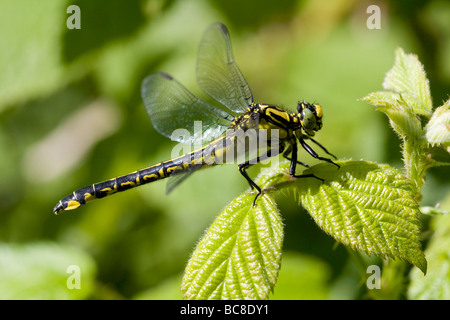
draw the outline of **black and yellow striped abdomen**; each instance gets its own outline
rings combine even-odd
[[[310,138],[321,126],[321,111],[320,106],[303,103],[299,103],[299,114],[294,114],[270,105],[254,104],[249,107],[246,114],[235,118],[226,134],[202,148],[173,159],[136,171],[132,173],[88,186],[77,190],[60,200],[53,209],[55,214],[68,210],[73,210],[93,200],[172,176],[197,170],[201,168],[227,163],[238,164],[239,171],[247,180],[252,188],[256,187],[260,195],[261,191],[244,171],[251,165],[287,151],[286,155],[292,152],[291,163],[300,163],[296,161],[297,153],[296,143],[298,139],[307,151],[316,158],[330,162],[331,160],[320,157],[305,144],[303,129]],[[171,185],[171,189],[187,176],[176,179],[175,185]],[[295,165],[292,165],[291,175],[295,175]]]
[[[98,183],[79,189],[59,201],[52,211],[57,215],[63,211],[75,209],[95,199],[99,199],[112,194],[123,191],[145,184],[166,178],[172,175],[182,173],[190,170],[194,170],[207,165],[212,165],[215,163],[205,163],[204,148],[203,149],[192,152],[174,159],[163,162],[135,172]]]

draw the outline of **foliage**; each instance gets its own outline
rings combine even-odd
[[[229,252],[241,250],[257,243],[269,246],[248,252],[258,271],[270,254],[283,254],[260,278],[244,277],[248,284],[253,283],[261,298],[279,299],[446,298],[448,243],[449,177],[445,149],[449,80],[450,4],[444,1],[381,1],[381,30],[367,30],[367,3],[343,0],[324,6],[322,2],[289,0],[263,5],[264,1],[172,0],[109,1],[108,5],[87,0],[65,1],[1,0],[0,4],[0,199],[1,283],[0,298],[39,299],[181,299],[180,285],[187,262],[202,232],[228,211],[242,228]],[[233,165],[198,172],[167,197],[163,181],[87,205],[78,212],[56,217],[50,212],[55,202],[75,189],[169,159],[174,144],[160,136],[151,126],[139,95],[141,81],[150,73],[161,71],[169,73],[203,99],[195,83],[195,64],[198,41],[206,26],[219,20],[230,28],[235,56],[251,87],[256,101],[293,107],[300,100],[320,103],[324,109],[324,126],[316,138],[342,159],[368,159],[372,162],[340,160],[341,169],[320,165],[300,150],[299,155],[316,172],[327,176],[323,185],[313,179],[289,180],[284,166],[261,170],[258,180],[266,187],[261,207],[231,213],[227,203],[236,197],[247,203],[255,194],[244,192],[248,185]],[[375,191],[410,195],[408,187],[418,191],[413,196],[420,205],[421,243],[428,263],[426,276],[415,265],[425,267],[416,239],[411,237],[407,256],[398,248],[371,247],[335,231],[329,223],[353,217],[357,226],[365,227],[353,205],[356,189],[362,176],[353,171],[359,168],[382,183]],[[399,120],[392,124],[400,133],[420,135],[420,144],[400,149],[411,170],[400,163],[398,138],[385,123],[384,115],[355,100],[378,87],[386,71],[392,66],[392,53],[399,46],[417,54],[425,66],[435,107],[429,108],[423,81],[401,87],[401,99],[395,81],[382,94],[398,108],[376,105]],[[331,209],[333,221],[314,209],[319,198],[325,195],[351,208],[347,217]],[[382,290],[366,288],[367,264],[382,267]],[[70,30],[65,26],[71,3],[81,8],[81,30]],[[68,267],[74,265],[81,267],[81,291],[67,288]],[[257,228],[265,223],[279,231],[280,219],[283,238],[260,238],[270,231]],[[369,210],[368,189],[362,182],[364,212],[376,222],[375,215]],[[405,177],[427,178],[416,185],[401,184]],[[412,153],[417,147],[430,154],[431,158]],[[416,229],[413,219],[405,221],[405,229]],[[252,178],[258,175],[260,167],[248,170]],[[185,275],[197,272],[191,261]],[[226,239],[226,233],[219,233],[216,244]],[[407,70],[409,58],[397,70]],[[422,170],[413,166],[416,156]],[[337,239],[348,244],[336,246]],[[411,92],[420,91],[419,100]],[[420,122],[408,116],[419,115]],[[400,185],[390,184],[396,177]],[[227,284],[237,283],[232,276]],[[234,256],[233,264],[243,257]],[[417,211],[412,204],[407,211]],[[398,222],[398,217],[384,216]]]
[[[425,173],[434,166],[450,165],[450,161],[443,162],[435,160],[436,146],[441,147],[450,153],[450,117],[449,100],[433,111],[430,92],[429,83],[422,65],[414,54],[405,54],[401,48],[397,49],[394,67],[387,73],[383,86],[386,91],[372,93],[362,99],[374,105],[388,116],[391,125],[402,141],[402,153],[406,175],[412,185],[416,202],[422,199],[421,190],[425,181]],[[427,278],[420,278],[414,270],[411,285],[408,296],[412,298],[432,298],[449,299],[446,293],[449,285],[448,268],[449,259],[448,250],[440,245],[448,241],[447,237],[437,231],[430,240],[430,244],[426,252],[432,262],[433,267]],[[447,212],[434,208],[433,213],[447,214]],[[431,212],[430,208],[426,208],[422,211]],[[421,121],[425,122],[424,128]],[[399,272],[394,272],[400,277]]]
[[[448,125],[450,118],[449,100],[432,114],[432,107],[429,83],[422,66],[415,55],[406,55],[401,48],[396,53],[396,59],[394,67],[387,74],[383,86],[387,91],[371,93],[363,99],[374,105],[388,116],[392,127],[402,140],[403,159],[406,175],[414,185],[417,200],[420,200],[420,191],[424,181],[425,174],[430,167],[447,164],[436,161],[432,156],[434,145],[440,145],[449,150],[450,140],[450,132]],[[426,127],[422,128],[420,115],[427,122]]]

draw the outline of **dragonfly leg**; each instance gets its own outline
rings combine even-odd
[[[293,144],[291,143],[286,149],[283,153],[283,157],[292,162],[292,157],[288,156],[292,153],[293,149]],[[301,165],[308,168],[309,166],[309,165],[303,162],[296,160],[295,160],[297,164]],[[296,144],[296,141],[295,142]]]
[[[261,189],[248,175],[246,171],[252,164],[251,165],[249,161],[246,162],[238,165],[239,172],[243,175],[248,182],[250,186],[252,189],[256,189],[258,192],[258,196],[261,192]]]
[[[320,143],[309,136],[303,135],[302,138],[308,139],[310,140],[317,145],[326,153],[336,159],[337,159],[337,157],[331,153],[322,145]]]
[[[290,175],[296,178],[305,178],[312,177],[322,181],[323,182],[325,181],[313,174],[307,174],[297,175],[295,174],[296,170],[296,165],[298,164],[297,157],[297,144],[295,143],[293,144],[291,144],[292,154],[291,162],[290,167]]]
[[[249,177],[246,171],[251,165],[258,163],[271,157],[279,155],[283,150],[284,148],[284,144],[280,144],[279,148],[269,149],[266,153],[251,160],[245,162],[238,165],[239,172],[243,175],[248,182],[250,186],[252,189],[256,189],[258,192],[253,202],[253,206],[255,206],[257,198],[261,195],[262,191],[260,187]]]
[[[298,139],[303,148],[312,156],[317,159],[324,161],[326,161],[340,168],[340,166],[331,160],[331,159],[318,156],[318,154],[304,141],[302,137],[298,138]],[[312,140],[313,142],[317,144],[326,151],[326,149],[324,148],[314,140]],[[294,151],[293,153],[293,158],[294,156]],[[296,146],[293,148],[296,149]]]
[[[257,198],[262,194],[262,190],[261,189],[248,175],[246,171],[247,168],[251,166],[252,165],[247,162],[243,163],[238,166],[240,172],[245,178],[248,182],[250,186],[252,189],[256,189],[258,191],[256,196],[253,202],[253,206],[255,206]]]

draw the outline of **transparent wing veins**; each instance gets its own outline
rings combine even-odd
[[[234,116],[220,108],[198,98],[168,74],[160,72],[152,74],[144,79],[142,86],[142,96],[146,110],[155,129],[163,135],[175,141],[188,144],[201,141],[206,141],[219,136],[230,126],[230,122],[234,119]]]
[[[234,59],[229,34],[227,28],[220,23],[216,23],[209,28],[205,33],[200,43],[198,51],[197,70],[197,81],[202,90],[229,109],[234,112],[245,112],[248,106],[253,103],[253,98],[251,90],[248,84]]]

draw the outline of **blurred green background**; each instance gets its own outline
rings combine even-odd
[[[249,187],[234,166],[224,166],[196,173],[169,195],[165,195],[165,180],[94,202],[75,211],[56,216],[51,211],[58,200],[78,188],[124,174],[168,159],[175,144],[155,131],[148,120],[140,95],[140,85],[145,75],[162,70],[172,75],[198,96],[207,99],[195,82],[196,51],[202,33],[212,22],[221,21],[229,27],[236,60],[252,89],[255,101],[293,107],[300,100],[320,103],[325,110],[324,126],[316,138],[339,158],[369,160],[401,167],[399,141],[388,125],[387,117],[359,100],[370,92],[381,90],[384,76],[394,63],[394,49],[401,47],[408,53],[416,53],[427,70],[435,108],[448,98],[450,82],[450,2],[442,0],[387,1],[327,0],[291,1],[186,0],[108,1],[2,0],[0,8],[0,299],[179,299],[182,274],[190,254],[205,230],[228,202]],[[298,206],[296,200],[280,195],[277,200],[285,225],[284,257],[273,299],[360,299],[361,278],[347,251],[318,228],[307,213]],[[443,199],[449,190],[448,169],[438,168],[429,172],[422,205],[432,205]],[[381,29],[368,30],[366,9],[373,3],[381,8]],[[66,22],[71,15],[66,9],[74,3],[81,9],[81,30],[67,29]],[[73,269],[69,266],[79,266],[81,289],[69,289]],[[257,175],[259,168],[252,168],[250,175]]]

